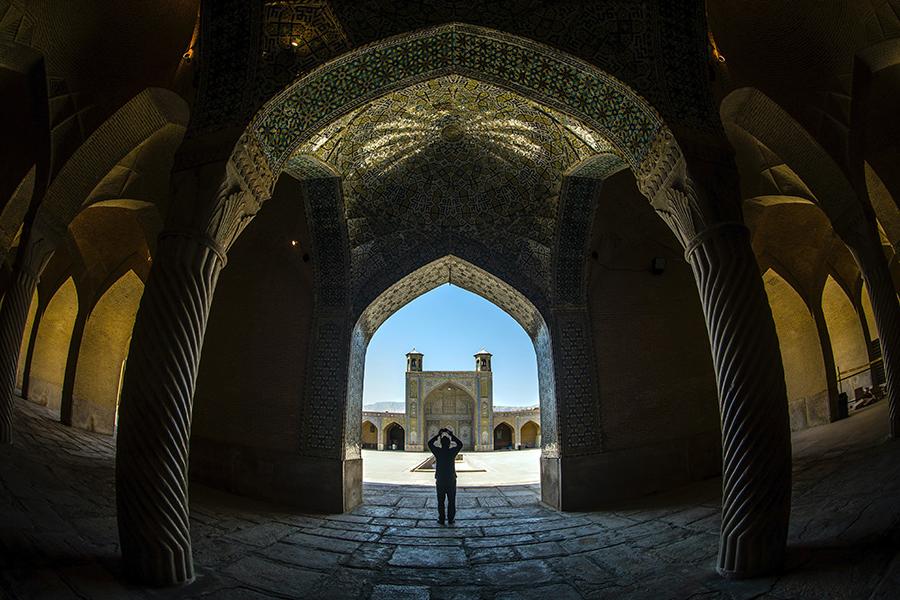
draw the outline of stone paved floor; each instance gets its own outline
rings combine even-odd
[[[18,403],[15,444],[0,451],[0,594],[10,598],[265,598],[481,599],[593,598],[702,599],[725,598],[900,599],[900,443],[885,441],[887,411],[883,403],[839,423],[795,435],[794,497],[788,567],[782,576],[742,582],[726,582],[714,574],[719,514],[718,479],[647,498],[622,510],[581,514],[553,512],[538,503],[536,485],[460,489],[457,526],[441,528],[434,522],[432,493],[428,488],[365,484],[365,503],[349,515],[305,516],[200,487],[192,489],[192,530],[197,577],[193,583],[176,589],[151,590],[132,588],[119,580],[114,499],[112,439],[60,426],[31,404]]]

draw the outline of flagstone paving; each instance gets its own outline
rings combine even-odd
[[[193,548],[197,577],[192,583],[176,588],[151,590],[132,587],[120,578],[114,495],[114,439],[66,427],[52,421],[42,408],[19,400],[15,419],[16,440],[0,453],[0,589],[8,598],[179,598],[488,599],[499,600],[593,598],[702,599],[798,598],[897,599],[900,589],[900,442],[886,440],[886,404],[875,405],[844,421],[794,434],[794,491],[787,569],[782,575],[749,581],[729,582],[714,574],[719,522],[719,480],[711,480],[603,512],[559,513],[539,504],[539,485],[459,488],[456,525],[442,527],[436,522],[434,489],[425,486],[364,484],[364,503],[347,515],[306,515],[198,486],[192,487],[191,506]]]

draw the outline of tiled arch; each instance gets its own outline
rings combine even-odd
[[[459,74],[501,86],[577,118],[602,134],[635,172],[645,194],[652,196],[663,184],[671,170],[681,156],[671,132],[655,109],[626,85],[592,65],[549,47],[520,37],[476,26],[454,23],[391,38],[345,54],[299,79],[267,103],[254,118],[232,158],[251,190],[271,189],[275,178],[298,146],[321,128],[354,109],[386,93],[448,74]],[[248,156],[264,159],[265,165],[259,165],[257,160],[247,160]]]

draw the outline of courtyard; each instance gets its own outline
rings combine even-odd
[[[462,465],[457,464],[457,485],[461,487],[474,486],[493,486],[538,484],[540,480],[539,463],[540,449],[525,449],[521,450],[505,450],[489,452],[462,452]],[[410,452],[363,450],[363,483],[389,483],[423,485],[433,485],[434,472],[418,471],[413,470],[430,457],[430,452]]]

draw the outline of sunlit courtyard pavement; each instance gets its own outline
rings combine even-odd
[[[197,578],[185,587],[156,590],[140,589],[121,582],[115,515],[113,439],[54,423],[40,407],[20,401],[17,405],[15,443],[0,450],[0,596],[11,598],[111,599],[126,598],[266,599],[270,598],[490,600],[595,598],[692,599],[900,599],[900,443],[886,441],[887,403],[875,405],[850,419],[794,435],[794,490],[787,570],[781,575],[741,582],[724,581],[714,571],[719,525],[719,480],[712,480],[631,503],[619,510],[587,513],[559,513],[538,503],[539,485],[487,485],[460,488],[456,526],[440,527],[435,521],[433,486],[364,483],[364,503],[349,514],[309,515],[196,486],[191,495],[191,525]],[[500,460],[531,461],[526,451],[495,454]],[[406,459],[402,453],[381,453],[386,464]]]
[[[539,449],[527,449],[525,450],[507,450],[491,452],[463,452],[463,467],[458,466],[457,486],[486,486],[532,484],[540,482]],[[413,469],[431,456],[431,452],[411,452],[363,450],[363,482],[434,485],[434,472],[417,472]],[[461,468],[470,468],[476,470],[460,470]]]

